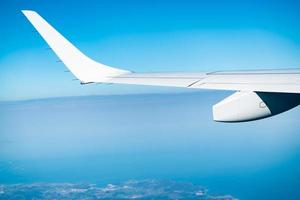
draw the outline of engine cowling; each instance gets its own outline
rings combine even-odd
[[[215,121],[226,122],[240,122],[256,120],[276,115],[280,113],[284,112],[297,106],[300,104],[300,94],[282,93],[254,92],[240,91],[230,96],[213,106],[213,117]]]

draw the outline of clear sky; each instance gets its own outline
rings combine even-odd
[[[36,0],[22,1],[10,0],[12,1],[1,1],[0,36],[0,78],[1,82],[0,91],[1,100],[23,99],[94,94],[114,94],[169,91],[183,91],[176,89],[136,86],[124,86],[116,85],[112,86],[90,85],[82,86],[76,81],[71,81],[74,77],[70,74],[64,72],[65,68],[62,63],[56,63],[57,57],[50,50],[46,50],[47,45],[36,32],[20,11],[24,9],[32,9],[37,11],[66,37],[85,53],[97,60],[109,65],[137,71],[204,71],[234,69],[281,68],[300,67],[300,3],[296,1],[252,1],[123,1],[112,0],[106,1],[40,1]]]

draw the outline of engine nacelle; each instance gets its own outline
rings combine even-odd
[[[283,112],[295,107],[299,105],[300,101],[300,94],[280,93],[254,92],[249,92],[241,91],[235,93],[213,106],[213,117],[215,121],[226,122],[239,122],[250,121],[264,118],[276,115]]]

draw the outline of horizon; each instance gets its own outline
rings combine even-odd
[[[267,198],[282,199],[288,192],[290,196],[299,197],[298,182],[300,164],[299,155],[299,142],[298,125],[299,107],[274,117],[252,122],[232,124],[214,122],[212,119],[211,106],[229,94],[225,92],[216,93],[210,92],[197,92],[187,94],[125,95],[48,99],[34,101],[20,101],[12,103],[0,104],[0,125],[1,129],[0,144],[0,181],[1,185],[19,183],[25,188],[33,183],[42,182],[50,183],[61,182],[76,183],[80,182],[100,184],[104,186],[108,184],[118,184],[133,179],[139,181],[147,179],[162,180],[167,180],[200,186],[208,190],[213,194],[228,194],[239,199]],[[254,184],[256,193],[252,192]],[[191,190],[186,186],[187,191]]]

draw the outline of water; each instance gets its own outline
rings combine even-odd
[[[300,185],[300,127],[299,120],[300,112],[298,108],[274,117],[255,122],[234,124],[217,123],[212,121],[211,106],[230,94],[229,92],[201,92],[185,94],[169,94],[75,97],[13,102],[1,102],[0,107],[0,183],[5,184],[21,183],[30,184],[39,182],[52,183],[63,182],[107,185],[111,183],[115,184],[132,180],[164,180],[189,183],[202,186],[212,193],[218,195],[228,194],[240,199],[300,199],[300,193],[298,189]]]

